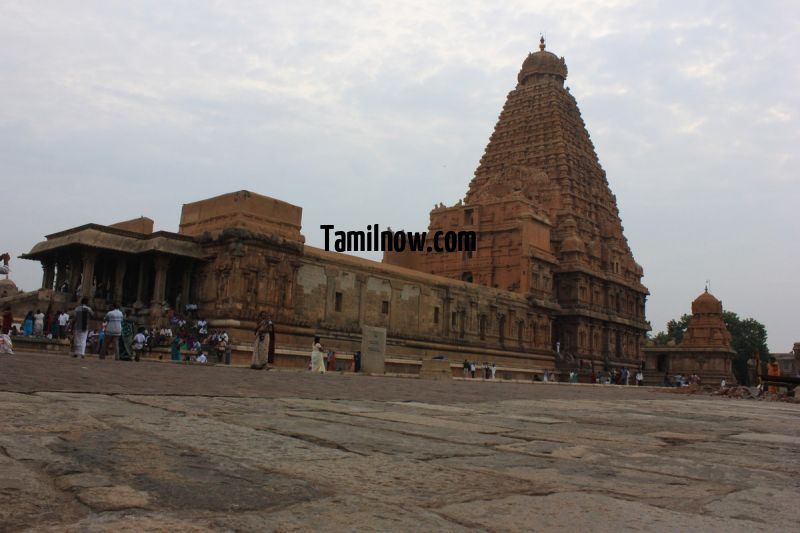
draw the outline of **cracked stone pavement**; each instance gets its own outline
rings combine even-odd
[[[71,359],[54,353],[0,356],[0,531],[533,531],[569,530],[614,531],[796,531],[800,514],[800,405],[677,395],[641,388],[423,380],[282,371],[256,372],[245,369]]]

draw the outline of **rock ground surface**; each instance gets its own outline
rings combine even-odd
[[[0,531],[528,531],[575,530],[598,531],[761,531],[796,530],[800,515],[800,405],[666,394],[656,389],[630,387],[442,381],[280,371],[258,372],[247,369],[73,359],[55,354],[0,355]]]

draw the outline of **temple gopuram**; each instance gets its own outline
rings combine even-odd
[[[477,233],[478,251],[460,254],[385,253],[385,262],[441,276],[458,279],[524,296],[533,308],[554,305],[552,347],[561,366],[601,361],[605,366],[642,360],[641,347],[649,327],[645,319],[645,303],[648,291],[641,283],[643,270],[636,262],[626,241],[617,206],[574,98],[564,86],[568,71],[564,60],[547,51],[542,38],[539,51],[528,55],[519,73],[517,86],[509,95],[464,200],[451,207],[437,206],[430,214],[429,231],[472,230]],[[469,304],[458,304],[455,313],[471,315]],[[495,315],[476,317],[479,324],[495,322]],[[512,322],[524,324],[526,316],[506,316]]]
[[[529,377],[545,369],[572,369],[594,365],[634,367],[642,363],[647,289],[641,284],[642,268],[636,263],[624,235],[617,205],[573,96],[564,85],[567,75],[565,60],[545,50],[544,40],[525,60],[464,199],[449,207],[441,204],[430,213],[429,230],[475,230],[478,249],[462,253],[386,253],[381,263],[308,246],[301,232],[302,208],[245,190],[184,205],[178,232],[153,231],[153,220],[142,218],[108,226],[90,224],[52,234],[21,257],[43,264],[42,289],[6,298],[16,315],[34,307],[70,307],[78,297],[89,297],[91,306],[100,312],[117,300],[140,325],[155,325],[167,308],[182,310],[188,305],[208,321],[211,328],[226,328],[241,345],[250,344],[257,314],[264,310],[275,320],[279,350],[307,354],[314,336],[322,336],[326,347],[347,354],[359,349],[363,325],[386,329],[387,370],[414,372],[425,358],[447,356],[455,367],[465,360],[497,363],[503,377]]]

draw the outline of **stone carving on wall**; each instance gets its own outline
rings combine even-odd
[[[545,172],[537,168],[518,164],[506,167],[500,173],[491,175],[482,185],[469,193],[467,199],[469,204],[475,204],[497,199],[522,198],[533,202],[539,206],[549,202],[549,194],[547,190],[550,180]]]

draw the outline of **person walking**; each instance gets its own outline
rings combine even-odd
[[[94,315],[92,310],[88,305],[88,299],[84,297],[74,311],[73,326],[73,340],[74,350],[73,357],[79,357],[84,358],[85,354],[87,338],[89,331],[89,321]]]
[[[643,386],[643,372],[640,370],[638,370],[635,377],[637,386]]]
[[[358,373],[361,369],[361,352],[357,350],[354,354],[353,358],[354,364],[354,372]]]
[[[105,358],[110,344],[115,360],[119,360],[120,356],[119,344],[122,333],[122,323],[124,316],[117,303],[112,303],[112,309],[105,315],[106,327],[103,352],[100,358]]]
[[[325,367],[325,357],[322,346],[319,341],[320,341],[320,337],[315,337],[314,343],[312,348],[311,357],[311,371],[314,372],[324,374],[326,370]]]
[[[267,366],[268,350],[270,341],[269,334],[269,321],[265,312],[263,311],[259,314],[257,326],[255,330],[255,339],[250,369],[259,370],[263,369]]]

